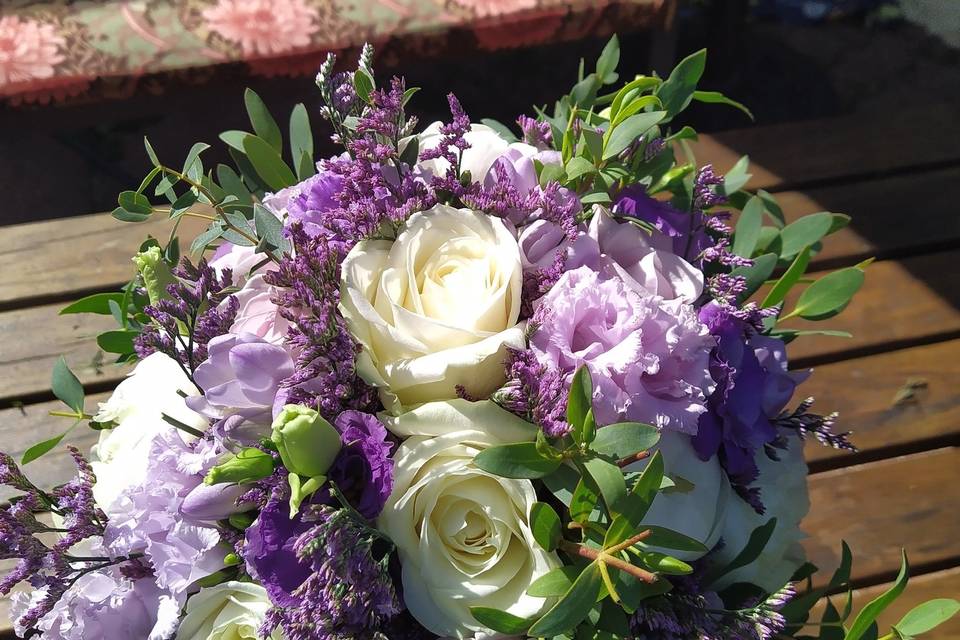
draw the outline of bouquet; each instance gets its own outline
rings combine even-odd
[[[821,620],[810,620],[810,610],[824,595],[849,592],[850,550],[826,587],[813,589],[798,527],[808,507],[802,445],[809,436],[827,446],[852,450],[847,433],[833,432],[836,414],[820,415],[795,390],[809,373],[788,371],[787,344],[811,332],[789,328],[791,318],[826,320],[843,310],[864,280],[865,263],[810,280],[803,273],[825,237],[848,224],[847,216],[818,212],[787,225],[773,195],[749,192],[746,157],[724,176],[696,163],[686,143],[697,134],[678,119],[692,100],[747,108],[717,92],[698,90],[707,53],[686,57],[667,78],[642,74],[620,83],[616,37],[568,94],[511,127],[487,119],[475,125],[452,94],[449,121],[421,128],[406,110],[416,91],[397,78],[378,87],[366,46],[354,71],[336,71],[332,54],[317,75],[322,115],[344,153],[316,161],[308,108],[296,105],[287,138],[256,93],[245,93],[252,130],[221,133],[234,166],[204,167],[198,142],[179,169],[163,162],[146,142],[153,167],[137,190],[121,193],[114,217],[127,223],[169,217],[170,235],[146,240],[133,258],[137,274],[122,291],[85,297],[63,311],[113,315],[119,327],[98,337],[98,345],[134,370],[93,414],[86,413],[83,388],[61,359],[53,374],[53,391],[70,409],[58,412],[101,432],[89,456],[71,447],[79,474],[64,486],[41,490],[7,454],[0,459],[0,479],[22,494],[0,509],[0,549],[19,562],[0,587],[12,596],[17,634],[46,639],[363,639],[499,638],[700,640],[794,638],[810,622],[818,638],[877,639],[877,615],[904,589],[907,559],[892,590],[858,612],[828,602]],[[957,601],[937,599],[912,611],[883,638],[913,638],[956,613]],[[205,225],[184,257],[177,231],[187,219]],[[66,434],[30,448],[21,465],[58,446]]]

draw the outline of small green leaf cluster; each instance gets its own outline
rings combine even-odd
[[[915,607],[893,625],[889,633],[881,636],[877,619],[906,589],[909,579],[909,564],[906,553],[902,550],[902,563],[897,577],[889,588],[863,607],[857,614],[853,616],[853,589],[850,583],[853,558],[849,546],[843,541],[840,564],[833,574],[828,584],[817,588],[812,587],[811,577],[818,569],[809,563],[800,568],[794,577],[794,581],[807,581],[807,591],[790,602],[781,610],[788,623],[786,631],[790,637],[795,637],[799,640],[910,640],[930,631],[960,612],[960,602],[954,599],[945,598],[930,600]],[[825,597],[827,602],[819,622],[810,621],[812,608]],[[797,635],[805,627],[819,627],[819,635]],[[834,603],[839,600],[842,604],[840,608]]]
[[[584,367],[575,372],[569,393],[566,418],[572,428],[566,436],[550,439],[540,432],[536,441],[506,444],[483,450],[473,460],[479,468],[503,477],[541,480],[551,495],[534,504],[527,516],[535,539],[545,550],[561,552],[566,564],[537,579],[527,590],[530,595],[556,599],[545,614],[534,619],[519,618],[503,611],[480,607],[471,610],[479,622],[499,632],[549,638],[600,638],[629,637],[628,617],[648,598],[662,595],[672,588],[667,576],[690,574],[692,566],[658,550],[665,549],[705,552],[703,543],[666,528],[645,525],[643,520],[657,494],[674,483],[666,476],[661,453],[649,454],[660,438],[658,430],[650,425],[627,422],[598,427],[592,409],[593,388],[589,372]],[[643,472],[624,472],[624,468],[643,458],[648,460]]]

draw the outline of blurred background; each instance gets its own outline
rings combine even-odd
[[[960,2],[953,0],[203,0],[1,0],[0,11],[0,185],[5,189],[0,222],[8,224],[112,210],[117,192],[135,187],[149,168],[141,140],[147,134],[163,158],[178,159],[198,140],[215,144],[208,161],[228,159],[214,136],[222,130],[247,127],[242,98],[244,87],[254,87],[281,120],[295,103],[317,104],[313,75],[327,50],[338,49],[353,63],[357,45],[368,39],[380,43],[376,66],[382,83],[391,74],[405,75],[409,86],[423,86],[412,107],[424,123],[446,116],[445,90],[456,93],[469,114],[512,122],[519,113],[532,113],[531,103],[547,105],[571,87],[581,56],[592,62],[611,33],[619,32],[623,47],[622,71],[668,71],[677,59],[704,46],[710,50],[703,88],[719,90],[751,107],[759,126],[852,114],[886,114],[893,119],[912,106],[934,103],[960,106]],[[752,125],[738,110],[701,105],[690,110],[691,124],[701,132],[717,132]]]

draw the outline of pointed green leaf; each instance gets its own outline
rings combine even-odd
[[[731,275],[744,277],[746,286],[744,291],[740,294],[739,301],[743,302],[756,292],[772,274],[776,266],[779,259],[777,255],[773,253],[766,253],[753,259],[753,265],[737,267],[731,271]]]
[[[597,60],[596,71],[597,76],[607,84],[606,79],[610,76],[615,73],[620,60],[620,45],[618,37],[615,33],[605,46]]]
[[[560,541],[562,533],[562,524],[560,518],[551,506],[542,502],[535,502],[531,507],[529,517],[529,525],[534,538],[543,549],[551,552],[556,549]]]
[[[687,107],[693,98],[694,93],[705,68],[707,53],[706,49],[702,49],[683,59],[673,70],[666,81],[658,88],[657,93],[663,103],[664,107],[669,118],[672,118]]]
[[[573,428],[573,436],[575,440],[582,441],[583,427],[587,414],[592,409],[592,398],[593,392],[591,375],[585,366],[581,366],[575,372],[571,382],[566,413],[567,421]]]
[[[489,607],[473,606],[470,609],[471,613],[476,620],[488,628],[500,633],[512,635],[522,635],[530,626],[532,621],[509,613],[505,611]]]
[[[21,464],[25,465],[41,457],[50,451],[59,444],[70,431],[81,421],[77,420],[65,431],[57,436],[36,444],[28,448],[24,453],[21,459]]]
[[[298,103],[292,110],[289,124],[290,136],[291,161],[298,170],[298,179],[303,180],[314,175],[313,170],[314,139],[307,109],[302,103]],[[309,167],[310,171],[309,175],[304,175],[305,171]]]
[[[834,224],[834,214],[827,212],[821,212],[805,216],[786,226],[780,231],[781,243],[781,258],[788,258],[798,254],[804,247],[814,245],[830,232]]]
[[[582,570],[578,567],[565,565],[552,570],[533,581],[527,590],[527,594],[534,597],[558,597],[567,592]]]
[[[200,142],[193,145],[188,153],[182,168],[181,173],[185,175],[189,175],[193,169],[195,164],[199,161],[199,157],[202,152],[210,148],[210,145]]]
[[[256,172],[271,189],[278,191],[296,183],[296,177],[282,159],[278,151],[260,137],[248,134],[243,140],[243,148],[246,155]]]
[[[63,308],[58,315],[62,315],[80,313],[91,313],[101,315],[110,315],[111,313],[109,302],[112,301],[119,303],[123,300],[124,294],[120,292],[112,293],[100,293],[91,295],[80,299]]]
[[[560,460],[546,458],[542,456],[534,442],[523,442],[492,447],[484,450],[477,454],[474,459],[474,464],[481,469],[488,472],[505,478],[528,479],[534,479],[541,478],[555,471],[561,464]]]
[[[960,611],[960,602],[954,599],[942,598],[928,601],[916,607],[906,614],[893,628],[899,632],[901,636],[907,637],[920,635],[933,629],[950,619]]]
[[[602,586],[602,580],[598,566],[591,563],[577,578],[566,593],[561,597],[553,607],[530,627],[527,633],[531,637],[550,638],[571,630],[586,618],[596,602]]]
[[[250,121],[256,135],[265,141],[279,154],[282,150],[283,144],[281,130],[265,104],[258,94],[251,89],[247,88],[244,94],[244,101]]]
[[[69,368],[64,357],[60,356],[53,367],[51,386],[52,393],[67,406],[79,414],[83,414],[84,406],[84,391],[80,382]]]
[[[619,506],[624,500],[627,494],[625,480],[622,472],[617,466],[599,458],[591,458],[581,463],[594,488],[598,490],[611,514],[617,512]]]
[[[755,120],[754,116],[750,110],[743,104],[732,99],[717,91],[694,91],[693,95],[693,99],[700,102],[714,104],[722,104],[731,106],[741,111],[748,116],[751,120]]]
[[[494,130],[501,138],[508,142],[518,142],[518,137],[507,126],[500,121],[488,118],[484,118],[479,121]]]
[[[797,283],[804,273],[809,262],[810,258],[810,247],[804,247],[799,253],[789,267],[766,295],[761,304],[763,308],[771,307],[780,303],[784,300],[793,286]]]
[[[770,518],[766,523],[755,528],[751,533],[747,542],[737,555],[725,566],[710,571],[704,579],[704,584],[710,584],[730,573],[753,562],[760,554],[766,546],[772,536],[777,524],[777,518]]]
[[[751,257],[758,241],[763,219],[764,207],[762,200],[756,196],[752,196],[743,209],[737,222],[733,239],[733,252],[737,255],[747,258]]]
[[[597,431],[596,437],[589,447],[602,455],[619,460],[649,449],[656,445],[660,437],[659,431],[651,425],[633,422],[626,422],[609,425],[601,428]]]
[[[637,113],[627,118],[608,133],[602,156],[602,160],[607,160],[616,156],[632,144],[638,138],[664,119],[666,111],[653,111],[645,113]]]
[[[906,553],[902,550],[902,565],[897,578],[892,587],[869,603],[859,612],[846,635],[844,640],[860,640],[867,637],[868,630],[875,622],[877,618],[892,602],[896,600],[906,587],[909,577],[909,564]]]

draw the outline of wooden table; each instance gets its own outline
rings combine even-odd
[[[838,561],[841,539],[848,541],[856,556],[853,572],[859,608],[882,590],[898,569],[900,546],[909,550],[914,575],[907,593],[880,621],[890,623],[924,598],[960,595],[960,283],[960,191],[960,128],[955,109],[936,105],[871,120],[850,117],[747,129],[703,137],[695,147],[700,162],[710,161],[725,172],[742,153],[750,155],[754,177],[750,187],[776,192],[788,218],[820,210],[850,213],[854,223],[833,237],[813,263],[819,269],[848,265],[874,255],[879,261],[868,269],[866,285],[849,309],[829,324],[854,333],[853,339],[805,338],[790,346],[793,367],[818,369],[800,393],[816,396],[819,411],[840,410],[842,427],[853,429],[860,453],[848,455],[808,444],[812,509],[806,523],[808,554],[826,580]],[[127,370],[100,364],[93,336],[113,322],[98,316],[57,316],[63,304],[90,292],[114,289],[132,275],[131,255],[148,232],[160,233],[161,224],[119,224],[105,214],[0,228],[0,438],[2,448],[16,455],[65,426],[45,414],[57,405],[48,388],[53,361],[62,353],[88,389],[88,409],[105,397]],[[60,451],[31,464],[27,470],[41,485],[65,481],[72,471],[66,456]],[[960,618],[954,620],[926,638],[960,638]],[[73,442],[89,448],[96,434],[78,429]],[[6,626],[6,605],[0,602],[0,613]]]

